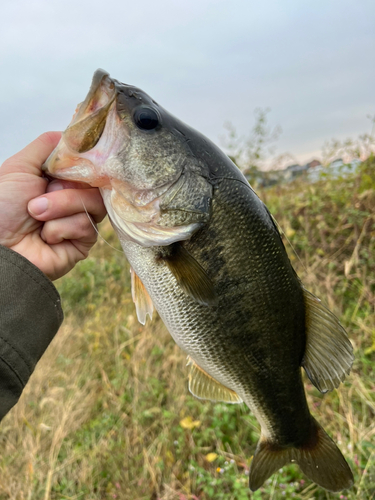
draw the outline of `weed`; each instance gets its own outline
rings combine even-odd
[[[352,467],[355,477],[355,487],[341,494],[330,494],[308,481],[295,465],[287,466],[270,478],[262,488],[253,494],[248,491],[248,470],[259,435],[259,425],[244,405],[213,404],[194,399],[187,390],[186,357],[174,343],[158,318],[144,327],[137,323],[131,296],[129,268],[124,257],[100,240],[88,260],[83,262],[57,284],[62,296],[66,319],[63,326],[35,371],[18,404],[3,421],[0,430],[0,499],[19,500],[75,499],[176,500],[277,500],[295,498],[301,500],[370,500],[375,498],[375,382],[372,370],[375,359],[375,286],[374,171],[375,163],[371,158],[356,176],[340,179],[327,178],[313,186],[301,182],[272,188],[258,194],[267,204],[298,254],[299,260],[286,242],[293,264],[307,287],[324,301],[341,319],[355,347],[356,360],[351,374],[338,390],[323,396],[306,380],[306,390],[312,412],[338,444]],[[110,244],[119,247],[106,222],[100,229]]]

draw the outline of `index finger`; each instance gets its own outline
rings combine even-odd
[[[20,151],[5,161],[1,167],[1,173],[11,173],[20,172],[33,173],[40,176],[42,175],[41,166],[57,145],[61,137],[61,132],[52,132],[45,132],[32,142]]]

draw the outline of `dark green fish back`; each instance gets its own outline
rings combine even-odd
[[[289,461],[297,462],[306,475],[325,488],[335,491],[349,487],[354,479],[339,450],[309,413],[301,378],[301,364],[317,388],[324,393],[337,387],[349,371],[353,361],[352,347],[343,328],[335,316],[315,297],[304,289],[291,266],[273,219],[238,169],[220,149],[202,135],[175,118],[141,90],[112,79],[104,70],[98,70],[94,75],[91,88],[57,147],[43,168],[57,177],[100,185],[104,202],[132,269],[132,294],[139,320],[144,323],[155,307],[178,345],[189,354],[189,390],[198,398],[234,403],[246,402],[261,425],[261,437],[250,469],[250,489],[256,489],[276,470]]]
[[[268,418],[283,416],[283,423],[274,421],[272,425],[279,440],[291,443],[303,439],[304,429],[309,425],[306,419],[308,412],[301,380],[300,367],[305,347],[305,312],[302,288],[285,252],[280,236],[265,206],[248,186],[240,180],[220,179],[214,189],[212,217],[208,225],[194,235],[192,239],[184,244],[189,251],[204,268],[214,283],[219,299],[219,304],[213,315],[214,330],[211,342],[223,343],[226,347],[222,360],[230,371],[236,371],[238,380],[246,394],[240,392],[244,400],[255,399],[262,401],[261,406],[267,408]],[[291,420],[300,422],[301,436],[296,435],[295,426],[290,424]]]

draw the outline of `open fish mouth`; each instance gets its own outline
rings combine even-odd
[[[93,148],[98,142],[103,132],[109,110],[115,99],[116,94],[114,82],[110,78],[108,73],[100,69],[94,73],[90,90],[84,102],[79,105],[71,123],[63,134],[65,142],[72,150],[80,153],[84,153]]]
[[[116,112],[116,90],[114,82],[106,71],[99,69],[94,73],[90,89],[84,101],[78,105],[71,122],[62,135],[60,142],[57,147],[43,165],[43,170],[54,177],[80,182],[85,182],[93,186],[103,187],[109,184],[108,176],[101,173],[100,168],[112,152],[115,143],[117,147],[116,137],[120,128],[123,132],[124,127],[119,127],[119,119]]]
[[[52,177],[84,183],[101,188],[102,195],[112,222],[125,238],[146,246],[166,245],[189,238],[208,217],[208,201],[202,204],[202,199],[210,198],[212,189],[203,178],[196,180],[185,169],[184,163],[180,161],[186,151],[176,137],[163,129],[157,120],[160,116],[157,106],[150,98],[133,87],[111,79],[108,73],[100,69],[94,73],[90,89],[84,101],[78,105],[70,124],[63,133],[60,142],[45,163],[43,169]],[[173,152],[172,160],[159,149],[156,162],[154,157],[160,138],[167,142],[168,150]],[[182,206],[186,190],[190,192],[192,207]],[[153,136],[155,147],[150,148],[148,144]],[[200,187],[203,182],[206,195],[202,195]]]

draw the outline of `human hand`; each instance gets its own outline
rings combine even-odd
[[[61,136],[61,132],[48,132],[43,134],[22,150],[4,162],[0,169],[0,244],[17,252],[33,263],[53,281],[70,271],[78,261],[85,259],[97,238],[97,234],[85,211],[85,208],[95,222],[99,222],[107,215],[99,190],[85,184],[58,180],[50,182],[42,176],[41,166],[56,146]]]

